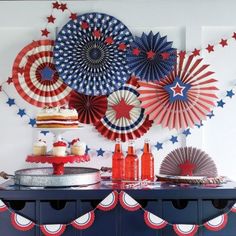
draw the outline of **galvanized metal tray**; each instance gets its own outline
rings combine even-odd
[[[17,170],[13,177],[16,185],[28,186],[33,187],[60,187],[81,186],[85,186],[95,184],[101,181],[100,170],[94,168],[78,167],[65,167],[64,175],[53,175],[53,168],[46,167],[44,168],[34,168]]]

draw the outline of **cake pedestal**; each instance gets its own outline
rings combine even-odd
[[[72,163],[76,162],[78,163],[82,162],[86,162],[90,160],[90,159],[89,155],[84,155],[80,156],[74,155],[61,156],[63,157],[49,155],[41,156],[28,155],[26,159],[27,162],[34,163],[47,163],[52,164],[53,168],[53,174],[56,175],[63,175],[64,173],[64,165],[67,163]]]

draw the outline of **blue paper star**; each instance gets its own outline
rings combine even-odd
[[[15,99],[8,98],[8,101],[6,102],[9,106],[10,107],[13,105],[15,105]]]
[[[211,119],[211,118],[215,116],[212,110],[207,116]]]
[[[50,132],[48,131],[40,131],[40,133],[41,133],[45,136]]]
[[[32,126],[33,127],[34,127],[36,123],[36,119],[31,119],[30,117],[30,120],[28,124]]]
[[[228,92],[227,90],[227,95],[226,96],[231,98],[236,94],[232,92],[234,91],[233,90],[229,90]]]
[[[173,144],[177,142],[178,142],[178,140],[177,136],[173,136],[173,134],[170,140],[172,143]]]
[[[183,134],[187,137],[189,135],[191,135],[190,129],[189,128],[185,130],[184,129]]]
[[[225,103],[222,99],[219,101],[217,101],[217,105],[218,107],[222,107],[223,108],[225,104]]]
[[[167,85],[163,88],[168,92],[169,96],[170,103],[172,103],[176,101],[176,100],[187,101],[188,99],[187,93],[191,86],[192,85],[183,83],[179,77],[176,77],[172,84]]]
[[[90,149],[86,144],[86,152],[85,150],[86,154],[89,154],[87,153],[91,150]]]
[[[17,114],[21,117],[23,117],[25,114],[26,116],[25,109],[19,109],[18,113]]]
[[[204,125],[203,124],[201,120],[200,124],[195,124],[196,127],[200,128]]]
[[[163,143],[157,142],[155,146],[157,149],[158,152],[160,149],[163,149]]]
[[[102,155],[106,152],[100,148],[101,149],[97,150],[97,156],[104,156]]]

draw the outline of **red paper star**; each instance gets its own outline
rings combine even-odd
[[[170,55],[168,52],[164,52],[162,53],[161,54],[161,55],[163,59],[164,60],[165,60],[169,59]]]
[[[75,13],[71,13],[70,17],[68,17],[72,20],[76,20],[77,18],[77,14]]]
[[[234,32],[232,36],[232,39],[233,37],[236,41],[236,32]]]
[[[46,28],[42,30],[41,29],[42,35],[43,36],[48,37],[48,36],[50,33]]]
[[[53,5],[53,9],[59,9],[60,8],[60,4],[56,1],[57,2],[53,2],[52,5]]]
[[[122,98],[118,104],[117,105],[113,105],[112,108],[116,113],[116,119],[119,119],[123,117],[129,119],[130,121],[130,112],[133,108],[135,106],[131,105],[128,105],[124,99]]]
[[[196,49],[196,47],[192,52],[193,55],[196,56],[200,56],[200,49]]]
[[[9,85],[10,84],[14,81],[13,80],[11,77],[8,77],[8,80],[6,81]]]
[[[125,51],[127,47],[125,43],[120,43],[118,47],[118,50]]]
[[[180,51],[179,54],[180,57],[184,57],[186,53],[185,51]]]
[[[65,3],[66,4],[61,3],[60,8],[60,9],[63,13],[67,8],[67,4]]]
[[[23,74],[24,72],[24,67],[20,67],[17,69],[17,73]]]
[[[150,59],[154,59],[156,53],[151,50],[146,53],[147,54],[147,58]]]
[[[140,52],[139,48],[135,48],[132,50],[132,54],[136,56],[139,56]]]
[[[84,20],[81,24],[81,28],[86,30],[87,29],[89,28],[89,24],[85,21]]]
[[[172,90],[174,90],[175,95],[180,94],[182,95],[182,92],[185,87],[184,87],[181,86],[177,83],[175,87],[172,88]]]
[[[93,32],[93,36],[96,38],[100,38],[101,37],[101,33],[100,30],[94,30]]]
[[[48,23],[50,23],[54,24],[54,23],[56,19],[57,18],[53,17],[53,15],[49,15],[51,16],[47,17]]]
[[[209,52],[207,53],[210,53],[214,51],[214,45],[212,45],[208,44],[208,47],[205,49]]]
[[[222,47],[228,46],[227,39],[220,39],[222,40],[218,43],[221,44]]]
[[[191,176],[193,175],[193,171],[196,169],[196,165],[191,163],[189,160],[186,160],[184,163],[179,165],[179,167],[181,170],[181,171],[180,175],[183,176]]]
[[[109,45],[113,44],[114,42],[113,38],[112,37],[108,37],[105,39],[105,43]]]

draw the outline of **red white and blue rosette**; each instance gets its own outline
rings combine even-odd
[[[13,67],[12,73],[13,79],[13,83],[17,91],[22,98],[29,103],[33,105],[38,107],[51,106],[55,106],[64,105],[67,101],[69,97],[71,90],[63,81],[59,76],[56,70],[55,66],[53,62],[53,53],[54,41],[50,40],[41,40],[37,41],[34,41],[22,49],[17,56],[14,62]]]
[[[193,236],[197,233],[198,229],[198,226],[197,225],[185,224],[176,224],[172,226],[174,227],[173,228],[177,235],[180,236]]]
[[[49,225],[41,225],[40,228],[42,232],[45,236],[60,236],[64,233],[66,229],[66,225],[58,224],[53,224]]]
[[[109,211],[115,208],[117,204],[119,199],[119,195],[117,191],[114,191],[108,195],[105,199],[101,201],[97,207],[100,210],[105,211]]]
[[[143,108],[141,108],[140,102],[138,99],[139,94],[137,91],[137,86],[138,86],[136,78],[131,78],[127,83],[118,90],[114,92],[108,96],[108,107],[105,115],[99,122],[95,123],[96,129],[105,137],[111,140],[115,140],[116,138],[120,138],[124,142],[130,139],[135,139],[140,137],[146,133],[152,125],[152,121],[149,120],[148,116],[146,116]]]
[[[120,88],[128,79],[130,75],[127,64],[126,53],[133,38],[131,33],[127,27],[120,21],[112,16],[101,13],[88,13],[78,16],[76,20],[72,20],[67,23],[58,34],[54,50],[54,58],[57,69],[64,82],[77,92],[88,95],[107,95]]]
[[[219,216],[210,220],[204,224],[205,228],[209,229],[207,230],[215,231],[219,231],[223,229],[226,225],[228,221],[228,216],[227,214],[223,214]]]
[[[7,210],[8,208],[2,200],[0,200],[0,212],[3,212]]]
[[[169,222],[167,222],[161,218],[151,213],[152,212],[145,211],[144,214],[144,220],[147,225],[151,228],[154,229],[161,229],[165,227],[168,223]]]
[[[73,227],[77,229],[82,230],[89,228],[94,222],[95,218],[95,214],[93,210],[79,217],[71,223]]]
[[[155,36],[152,31],[147,35],[144,32],[141,37],[135,37],[135,40],[131,43],[131,47],[128,51],[127,60],[128,58],[128,64],[131,71],[134,75],[138,77],[142,80],[148,81],[149,82],[158,81],[165,78],[173,70],[176,63],[176,49],[171,47],[173,42],[167,42],[167,36],[161,37],[159,33],[155,34]]]
[[[127,210],[130,211],[136,211],[141,208],[142,208],[140,204],[128,194],[123,191],[121,191],[119,197],[119,201],[122,207]]]
[[[22,231],[28,231],[32,229],[35,225],[33,222],[26,218],[18,214],[14,213],[12,213],[11,216],[11,222],[15,229]]]
[[[208,70],[208,65],[202,63],[203,58],[194,58],[194,55],[186,56],[186,52],[181,51],[178,56],[178,62],[175,68],[167,78],[157,83],[147,83],[142,81],[138,82],[140,86],[138,90],[140,94],[139,99],[141,102],[141,107],[145,109],[145,114],[157,124],[159,124],[170,129],[176,129],[178,130],[182,128],[192,127],[196,124],[200,124],[212,110],[215,104],[217,98],[216,93],[218,89],[215,85],[216,81],[212,76],[214,72]]]

